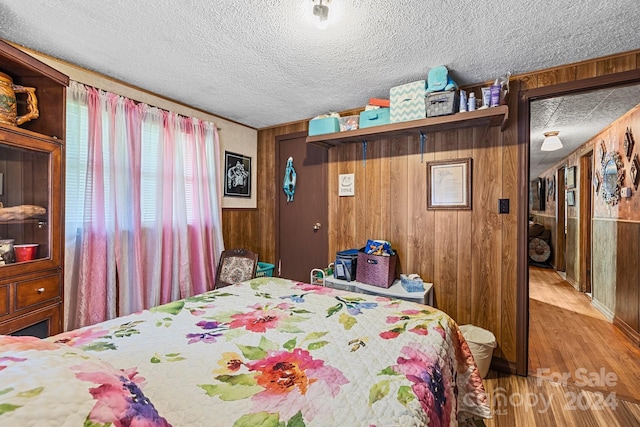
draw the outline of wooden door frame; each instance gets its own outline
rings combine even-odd
[[[591,270],[590,266],[591,260],[591,223],[593,215],[592,184],[591,178],[593,155],[593,149],[591,149],[580,156],[579,163],[580,173],[579,186],[580,190],[579,205],[580,210],[579,227],[579,286],[581,292],[591,292]]]
[[[528,252],[527,238],[528,234],[529,198],[530,113],[530,102],[537,99],[542,99],[615,86],[619,86],[640,83],[640,69],[612,74],[527,90],[521,90],[518,94],[518,110],[517,114],[518,138],[518,157],[519,183],[518,187],[519,197],[517,216],[517,270],[516,313],[516,373],[523,376],[527,376],[528,362],[529,295]]]
[[[556,201],[556,231],[555,264],[556,271],[566,271],[566,260],[565,256],[566,244],[566,205],[565,194],[566,189],[565,184],[565,170],[566,164],[557,169],[558,176],[557,180]]]

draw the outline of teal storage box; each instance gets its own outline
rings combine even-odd
[[[368,110],[360,113],[359,124],[359,128],[364,128],[388,124],[390,123],[390,108],[380,108],[378,109]]]
[[[313,119],[309,121],[309,127],[308,134],[309,136],[325,134],[332,133],[340,131],[340,124],[338,118],[334,117],[327,117],[325,118]]]

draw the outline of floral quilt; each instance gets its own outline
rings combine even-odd
[[[335,426],[454,426],[470,417],[488,418],[490,413],[480,376],[468,347],[454,321],[438,309],[410,302],[343,291],[276,278],[262,277],[42,340],[22,337],[0,336],[0,426],[57,425],[102,427],[111,426],[257,426],[270,427]]]

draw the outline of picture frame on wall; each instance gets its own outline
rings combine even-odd
[[[576,184],[576,168],[577,167],[573,166],[572,167],[568,167],[566,170],[565,177],[565,187],[571,189],[571,188],[575,188]]]
[[[427,209],[431,210],[438,209],[461,209],[459,210],[471,209],[472,158],[457,159],[444,161],[435,161],[427,162]]]
[[[244,155],[225,151],[225,161],[224,192],[224,196],[231,197],[236,197],[251,198],[251,157],[245,156]]]
[[[566,195],[567,205],[570,206],[575,206],[575,191],[568,191]]]

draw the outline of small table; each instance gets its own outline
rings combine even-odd
[[[395,280],[389,288],[385,288],[371,285],[355,281],[348,281],[336,278],[333,276],[328,276],[324,278],[325,286],[337,289],[360,293],[385,296],[433,306],[433,283],[424,282],[425,290],[420,292],[408,292],[402,286],[400,280]]]

